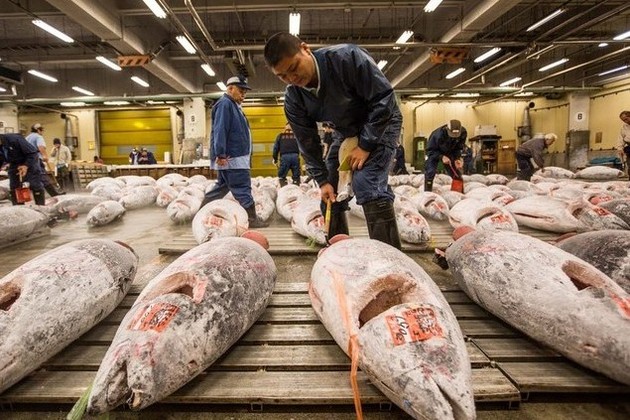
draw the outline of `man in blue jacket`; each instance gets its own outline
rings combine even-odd
[[[45,205],[45,193],[44,186],[41,179],[40,164],[38,153],[38,149],[32,145],[21,135],[16,133],[10,134],[0,134],[0,167],[7,163],[9,164],[8,173],[10,181],[11,199],[13,205],[18,205],[14,189],[22,187],[22,182],[28,182],[33,193],[34,202],[38,205]]]
[[[277,136],[274,144],[272,156],[274,164],[278,165],[279,158],[278,178],[281,186],[287,185],[287,181],[286,176],[291,169],[293,184],[299,185],[301,173],[299,159],[299,151],[296,139],[291,128],[290,124],[287,123],[284,131]]]
[[[380,240],[400,249],[400,242],[393,205],[394,195],[387,182],[389,169],[400,137],[402,117],[391,85],[367,52],[355,45],[343,44],[312,51],[307,44],[289,33],[283,32],[272,36],[265,45],[264,54],[267,65],[276,76],[288,85],[285,94],[285,114],[293,129],[310,176],[315,179],[321,189],[322,209],[328,201],[332,202],[329,236],[349,232],[345,213],[348,209],[348,200],[336,202],[339,163],[339,149],[342,141],[353,137],[358,138],[358,146],[349,151],[348,162],[353,172],[352,189],[356,195],[357,203],[363,206],[370,238]],[[332,122],[341,136],[333,142],[325,162],[322,156],[322,146],[316,122]]]
[[[450,120],[448,123],[438,128],[432,132],[427,143],[426,151],[427,159],[425,163],[425,178],[424,191],[432,191],[433,181],[435,177],[440,158],[441,157],[445,168],[451,177],[461,179],[462,177],[461,170],[463,166],[462,154],[467,136],[467,132],[459,120]]]
[[[211,168],[218,171],[217,182],[212,190],[206,193],[201,207],[210,202],[224,197],[229,191],[247,212],[250,228],[259,228],[269,226],[257,218],[251,185],[250,166],[252,147],[252,141],[248,122],[241,108],[241,104],[245,98],[247,90],[251,90],[244,77],[236,76],[226,81],[227,91],[214,105],[212,109],[212,123],[210,143],[210,154]]]

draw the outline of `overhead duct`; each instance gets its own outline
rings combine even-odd
[[[122,18],[112,13],[103,6],[101,1],[95,0],[46,0],[53,6],[95,35],[112,45],[117,51],[127,55],[141,55],[146,54],[148,50],[143,39],[147,35],[141,35],[127,28],[123,28],[121,24]],[[194,92],[199,91],[187,77],[172,66],[166,58],[158,56],[143,67],[176,91],[182,93]]]
[[[441,38],[439,41],[444,43],[469,41],[479,32],[502,15],[506,13],[519,3],[519,0],[486,0],[475,8]],[[403,87],[408,85],[434,66],[431,60],[430,52],[427,51],[423,53],[402,72],[392,80],[393,87]]]

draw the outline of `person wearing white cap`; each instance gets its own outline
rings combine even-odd
[[[247,93],[250,88],[245,77],[240,76],[230,77],[226,82],[227,91],[214,105],[212,109],[212,124],[210,142],[210,154],[211,168],[218,171],[217,182],[213,188],[205,194],[201,207],[212,201],[222,198],[230,191],[234,197],[247,212],[250,228],[259,228],[269,226],[257,217],[254,200],[252,194],[250,168],[252,148],[252,140],[248,122],[242,110],[241,105]]]
[[[540,169],[542,174],[544,174],[544,164],[543,151],[553,144],[557,138],[557,135],[553,133],[548,133],[541,137],[535,137],[522,144],[517,148],[516,155],[517,164],[519,171],[516,179],[530,181],[534,171],[534,167],[532,164],[532,158]]]
[[[41,170],[40,169],[41,179],[45,189],[51,197],[52,197],[66,193],[57,191],[50,181],[47,171],[47,167],[49,159],[46,146],[46,143],[42,135],[44,128],[40,123],[36,123],[31,128],[31,133],[25,139],[38,150],[38,153]]]
[[[427,143],[426,152],[427,159],[425,163],[425,176],[424,191],[432,191],[433,181],[435,177],[438,165],[441,158],[445,168],[451,177],[459,179],[462,178],[461,170],[463,166],[463,162],[461,157],[467,136],[467,132],[459,120],[452,119],[432,132]]]

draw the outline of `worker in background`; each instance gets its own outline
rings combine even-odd
[[[618,141],[618,145],[617,147],[620,158],[625,161],[625,163],[629,177],[630,177],[630,111],[622,111],[619,117],[622,121],[622,125]]]
[[[249,228],[260,228],[269,226],[256,215],[256,208],[252,193],[250,167],[251,169],[252,142],[249,124],[241,106],[248,90],[251,90],[245,77],[235,76],[226,81],[227,90],[224,94],[214,105],[212,109],[212,122],[210,142],[210,156],[211,168],[218,171],[217,181],[214,187],[205,194],[201,207],[210,202],[224,197],[229,191],[248,214]]]
[[[519,173],[516,179],[530,181],[534,171],[534,167],[531,161],[532,159],[540,169],[542,174],[544,174],[544,166],[543,151],[553,144],[557,138],[557,135],[553,133],[544,134],[544,137],[537,137],[529,140],[519,146],[516,152],[516,157]]]
[[[474,173],[473,149],[469,145],[465,145],[462,152],[463,166],[463,171],[465,175],[470,175]]]
[[[68,147],[62,144],[60,138],[55,138],[53,141],[53,148],[50,155],[52,157],[52,161],[55,168],[57,181],[62,189],[66,189],[70,186],[69,177],[69,165],[72,159],[71,151]]]
[[[277,136],[274,144],[272,156],[274,165],[278,166],[278,176],[281,187],[287,185],[287,181],[286,177],[290,169],[291,171],[293,183],[294,184],[299,186],[301,174],[299,158],[299,151],[296,139],[290,125],[286,123],[284,131]]]
[[[137,165],[139,164],[138,160],[140,156],[140,154],[139,150],[135,147],[133,147],[132,150],[129,155],[129,164],[132,165]]]
[[[49,159],[47,151],[46,143],[43,137],[44,128],[40,123],[36,123],[31,128],[31,133],[25,139],[38,150],[38,154],[40,167],[40,175],[44,188],[49,194],[52,197],[59,195],[66,194],[57,190],[50,181],[47,170]]]
[[[156,164],[157,162],[152,152],[148,151],[147,148],[143,147],[137,160],[137,164],[140,165],[152,164]]]
[[[403,145],[399,144],[396,150],[392,170],[392,175],[407,175],[409,174],[406,168],[405,159],[405,154]]]
[[[349,170],[353,171],[351,184],[357,203],[363,207],[370,238],[382,241],[400,249],[401,245],[393,205],[394,195],[388,184],[388,173],[401,132],[402,118],[392,86],[367,52],[356,45],[345,44],[322,48],[314,51],[297,37],[286,32],[281,32],[272,36],[265,45],[264,55],[267,66],[280,80],[289,85],[286,90],[284,107],[287,118],[293,129],[308,171],[320,187],[323,211],[332,202],[328,237],[348,233],[346,214],[349,198],[336,203],[339,175],[340,155],[344,156]],[[324,161],[317,122],[333,122],[336,132],[340,133],[339,138],[335,138]]]
[[[11,201],[14,206],[18,204],[15,190],[22,187],[24,183],[29,183],[29,187],[33,194],[33,199],[37,205],[45,205],[45,193],[40,171],[40,162],[37,148],[32,145],[21,135],[16,133],[10,134],[0,134],[0,167],[7,163],[9,164],[8,171],[9,176]]]
[[[425,178],[424,191],[432,191],[433,184],[440,158],[446,171],[452,178],[461,179],[461,171],[463,167],[462,152],[464,148],[467,136],[467,132],[459,120],[452,119],[446,124],[441,126],[432,132],[427,142],[426,153],[427,159],[425,163]]]

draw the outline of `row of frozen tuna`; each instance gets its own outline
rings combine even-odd
[[[367,239],[340,240],[321,252],[312,270],[309,293],[314,311],[340,347],[354,360],[377,388],[415,419],[475,419],[470,363],[462,333],[453,312],[435,283],[418,264],[401,252],[381,242]],[[109,411],[126,402],[135,411],[163,399],[209,367],[256,322],[270,300],[277,276],[275,264],[263,247],[247,238],[219,238],[189,250],[148,283],[121,323],[97,373],[90,392],[88,410],[92,415]],[[583,260],[545,242],[513,232],[476,232],[464,233],[445,253],[455,278],[470,298],[514,327],[569,358],[625,384],[630,384],[630,295],[605,274]],[[108,240],[94,239],[70,243],[40,256],[0,279],[0,392],[5,391],[104,318],[117,306],[129,288],[137,268],[138,257],[126,245]],[[613,249],[626,251],[613,262],[617,268],[630,266],[630,232],[613,232]],[[574,244],[588,244],[592,249],[598,238],[574,239]],[[260,241],[260,234],[250,233],[251,237]]]

